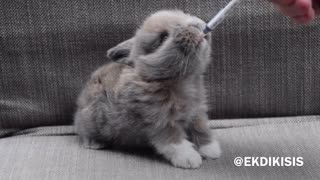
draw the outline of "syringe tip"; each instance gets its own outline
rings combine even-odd
[[[210,29],[207,25],[203,31],[204,34],[207,34],[213,30],[211,29]]]

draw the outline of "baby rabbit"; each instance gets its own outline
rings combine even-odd
[[[167,10],[158,12],[148,17],[132,39],[128,40],[109,50],[108,55],[114,62],[100,68],[94,72],[78,99],[78,107],[75,117],[75,127],[85,147],[96,149],[103,148],[107,145],[120,146],[151,146],[160,154],[177,167],[186,168],[199,168],[202,162],[201,156],[208,158],[218,158],[221,153],[219,143],[213,137],[207,124],[208,118],[207,114],[206,93],[204,85],[203,74],[210,60],[211,46],[210,34],[205,37],[201,34],[201,30],[205,27],[205,23],[198,18],[176,10],[172,11]]]

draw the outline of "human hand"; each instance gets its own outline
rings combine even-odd
[[[272,0],[273,3],[276,4],[282,13],[283,14],[292,18],[296,22],[302,24],[308,23],[314,19],[316,14],[319,12],[319,8],[320,0]]]

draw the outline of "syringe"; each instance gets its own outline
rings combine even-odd
[[[241,0],[232,0],[226,7],[219,11],[217,15],[210,20],[207,24],[204,30],[203,31],[204,34],[206,34],[212,31],[228,16],[240,1]]]

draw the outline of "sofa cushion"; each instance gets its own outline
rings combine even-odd
[[[56,180],[109,179],[135,179],[139,180],[182,179],[228,179],[232,180],[281,179],[296,180],[307,179],[319,179],[320,151],[319,137],[320,129],[320,117],[296,117],[294,118],[248,119],[241,121],[228,120],[214,121],[210,123],[223,149],[223,154],[221,158],[216,160],[204,160],[202,167],[195,170],[187,170],[175,168],[158,156],[150,152],[141,150],[137,153],[112,150],[90,150],[82,148],[77,137],[73,133],[73,128],[69,126],[44,127],[12,132],[10,137],[0,139],[0,179],[7,180]],[[238,167],[233,164],[234,158],[246,156],[267,157],[303,157],[304,165],[300,167]]]
[[[134,1],[130,0],[108,1],[97,1],[61,0],[53,2],[49,0],[0,0],[0,128],[26,128],[38,126],[71,124],[75,105],[75,101],[79,92],[92,71],[106,62],[105,54],[108,49],[133,36],[135,30],[149,14],[162,9],[180,9],[197,16],[207,21],[226,5],[229,0],[203,0],[199,1],[181,0],[174,0],[152,1],[148,0]],[[295,26],[286,18],[282,16],[265,0],[259,1],[243,1],[231,16],[213,32],[213,51],[211,64],[206,75],[206,83],[208,90],[209,114],[211,118],[230,118],[320,114],[320,60],[319,19],[306,26]]]

